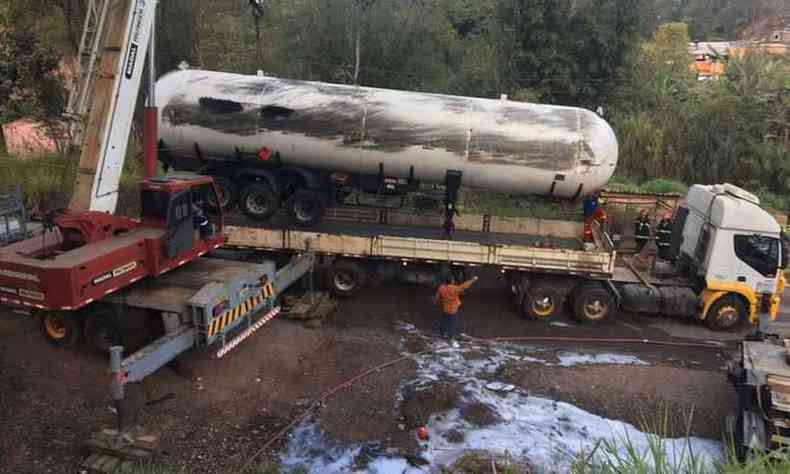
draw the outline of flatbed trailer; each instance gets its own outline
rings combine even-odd
[[[594,230],[594,242],[584,243],[569,232],[558,235],[537,235],[530,230],[540,230],[540,226],[526,219],[509,232],[464,229],[454,232],[451,239],[447,239],[441,228],[358,222],[324,222],[309,230],[289,228],[278,224],[257,225],[231,218],[226,228],[229,247],[261,251],[293,253],[309,250],[317,255],[319,267],[324,271],[330,290],[338,296],[350,296],[360,291],[369,280],[388,280],[398,278],[405,281],[436,283],[444,276],[454,275],[461,279],[466,270],[472,268],[491,268],[503,275],[510,283],[523,313],[527,316],[539,318],[551,316],[559,310],[563,298],[574,291],[581,283],[606,281],[614,276],[617,253],[611,238],[597,226]],[[552,288],[551,300],[540,303],[525,300],[527,283],[541,281],[541,288]],[[581,225],[568,228],[581,234]],[[533,308],[533,303],[546,306],[541,310]],[[604,289],[599,283],[591,289]],[[552,228],[547,220],[543,228]],[[568,225],[562,221],[555,221],[559,225]]]
[[[372,215],[340,209],[338,219],[330,217],[311,229],[292,228],[278,219],[262,224],[232,216],[227,220],[228,247],[286,254],[309,250],[315,252],[330,289],[336,296],[350,296],[361,290],[368,281],[387,281],[397,278],[409,282],[438,284],[447,275],[459,280],[471,268],[490,268],[503,275],[512,290],[520,314],[531,319],[545,320],[558,314],[567,303],[576,319],[584,323],[595,323],[604,320],[617,308],[630,312],[690,317],[702,320],[713,330],[728,330],[760,313],[775,314],[779,298],[773,293],[758,294],[742,285],[730,285],[714,281],[707,283],[686,266],[659,260],[649,262],[618,255],[613,239],[597,224],[592,225],[592,242],[582,242],[583,226],[582,222],[541,219],[511,219],[486,216],[463,216],[451,238],[445,235],[438,216],[389,212],[387,216],[368,211]],[[681,236],[686,220],[682,216],[674,233]]]

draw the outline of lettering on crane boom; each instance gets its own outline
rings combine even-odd
[[[109,280],[131,272],[137,268],[137,261],[133,261],[125,264],[110,271],[95,277],[92,281],[93,285],[97,285]]]
[[[146,0],[138,0],[133,14],[132,25],[131,40],[124,73],[126,79],[131,79],[133,76],[136,63],[139,53],[139,44],[141,40],[141,35],[143,34],[142,27],[143,18],[146,5]]]

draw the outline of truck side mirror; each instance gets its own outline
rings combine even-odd
[[[781,246],[780,250],[781,254],[780,261],[780,269],[785,270],[788,266],[790,254],[790,242],[786,233],[783,230],[780,234],[780,238]]]

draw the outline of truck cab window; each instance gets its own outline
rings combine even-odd
[[[737,257],[763,276],[768,277],[775,277],[777,270],[780,266],[779,255],[779,239],[764,236],[754,235],[736,235],[734,238],[734,248]]]
[[[151,218],[164,220],[166,219],[169,205],[169,194],[161,191],[146,190],[141,192],[141,216]]]

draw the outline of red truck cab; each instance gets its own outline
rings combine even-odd
[[[180,175],[153,178],[141,182],[141,215],[139,220],[93,211],[74,213],[67,212],[54,217],[43,234],[0,249],[0,303],[14,306],[51,310],[76,310],[146,277],[160,275],[225,244],[222,210],[211,211],[211,202],[217,202],[217,192],[211,177]]]

